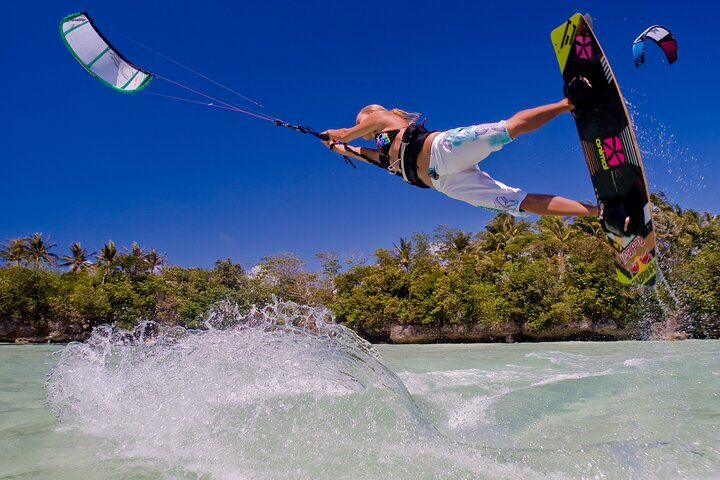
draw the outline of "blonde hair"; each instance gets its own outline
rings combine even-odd
[[[416,122],[419,118],[421,114],[416,112],[408,112],[404,110],[398,108],[394,108],[389,111],[397,116],[411,123]],[[376,111],[388,111],[386,108],[378,104],[372,104],[364,107],[358,112],[358,115],[363,113],[366,114]]]

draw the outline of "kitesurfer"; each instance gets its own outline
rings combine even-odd
[[[560,114],[573,111],[575,107],[567,97],[558,102],[521,111],[506,120],[443,131],[430,131],[416,122],[420,115],[397,109],[389,110],[380,105],[369,105],[359,110],[354,127],[326,130],[320,137],[330,150],[378,166],[404,178],[406,182],[421,188],[432,188],[451,197],[474,205],[505,212],[516,216],[526,212],[544,215],[575,216],[599,216],[603,207],[584,203],[555,195],[529,193],[496,180],[479,168],[478,163],[519,136],[536,130]],[[571,99],[588,97],[591,87],[587,80],[581,77],[579,82],[574,82],[576,92],[566,92]],[[346,143],[359,138],[376,141],[377,148],[357,148]],[[625,231],[628,219],[624,211],[615,211],[619,217],[614,223]]]

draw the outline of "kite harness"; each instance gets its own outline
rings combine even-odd
[[[398,160],[391,164],[388,170],[392,173],[402,176],[405,181],[410,184],[420,188],[431,188],[421,180],[417,174],[417,159],[424,143],[427,138],[432,132],[422,125],[417,125],[413,123],[406,128],[401,141]],[[399,168],[393,167],[399,163]]]
[[[417,158],[425,140],[431,132],[424,127],[424,123],[419,125],[412,123],[406,127],[401,140],[398,158],[391,163],[389,156],[390,152],[390,147],[401,129],[396,129],[380,132],[375,135],[378,148],[380,162],[370,162],[386,170],[390,173],[400,176],[409,184],[422,188],[430,188],[417,176]]]

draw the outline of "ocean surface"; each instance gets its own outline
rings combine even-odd
[[[419,346],[370,345],[332,321],[328,311],[279,303],[263,310],[224,320],[208,331],[160,330],[149,324],[131,333],[106,328],[97,331],[88,343],[63,346],[0,346],[0,479],[653,479],[720,479],[720,341],[423,345]]]

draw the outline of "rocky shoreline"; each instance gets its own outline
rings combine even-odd
[[[48,322],[43,328],[29,323],[12,321],[0,321],[0,342],[20,344],[61,343],[66,343],[74,341],[83,341],[90,337],[92,327],[87,324],[68,324],[64,322]]]
[[[358,334],[372,343],[415,344],[448,343],[503,343],[554,341],[609,341],[632,340],[680,340],[690,337],[678,327],[677,322],[670,321],[650,325],[644,333],[634,329],[621,328],[614,320],[597,321],[583,320],[559,325],[555,325],[540,330],[510,322],[499,324],[452,325],[432,326],[394,324],[387,330],[369,332],[360,330]],[[86,323],[77,323],[49,322],[42,327],[20,322],[0,322],[0,342],[20,344],[63,343],[86,340],[91,334],[92,326]]]
[[[433,326],[399,325],[392,326],[389,333],[389,342],[399,344],[438,343],[457,343],[474,342],[481,343],[504,342],[508,343],[522,342],[582,340],[625,340],[637,338],[637,333],[620,328],[614,321],[594,322],[586,320],[552,327],[540,330],[533,329],[526,326],[510,322],[496,325],[455,325]]]

